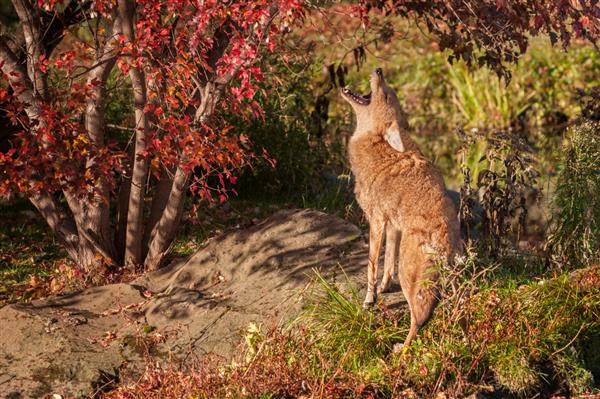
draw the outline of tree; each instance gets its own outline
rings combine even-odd
[[[359,8],[363,18],[368,21],[368,13],[373,9],[381,11],[387,15],[396,14],[425,25],[428,31],[439,39],[440,50],[448,49],[452,50],[452,58],[462,59],[469,65],[488,66],[502,76],[510,78],[510,72],[506,69],[506,65],[517,61],[520,55],[527,51],[530,36],[547,34],[553,44],[561,43],[564,48],[568,47],[574,38],[588,39],[598,50],[597,42],[600,38],[600,5],[597,0],[543,0],[539,1],[521,0],[497,0],[493,1],[473,0],[362,0]]]
[[[249,155],[243,135],[234,136],[222,117],[227,112],[260,114],[260,107],[252,99],[262,79],[260,55],[274,50],[289,27],[302,17],[302,3],[298,0],[250,0],[244,1],[176,0],[96,0],[11,0],[20,24],[11,26],[3,19],[0,40],[0,103],[4,117],[20,129],[11,139],[11,147],[0,154],[0,196],[25,195],[39,211],[69,254],[83,270],[90,272],[103,263],[154,270],[159,267],[174,237],[183,212],[185,196],[188,189],[202,198],[225,197],[228,178],[234,183],[232,171],[247,161]],[[131,129],[126,126],[120,130],[132,133],[130,140],[120,140],[106,125],[107,99],[110,93],[109,78],[132,87]],[[218,187],[210,186],[207,177],[218,176]]]

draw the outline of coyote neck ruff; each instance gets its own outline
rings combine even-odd
[[[376,302],[378,261],[384,229],[387,236],[385,267],[382,288],[387,289],[396,259],[388,260],[399,240],[400,267],[398,273],[401,286],[411,311],[411,328],[404,345],[412,340],[420,327],[430,319],[439,299],[438,274],[440,262],[449,264],[462,249],[456,209],[447,195],[441,175],[433,165],[423,156],[409,136],[406,118],[394,91],[385,84],[381,69],[376,69],[371,78],[371,93],[365,96],[357,95],[346,88],[342,90],[343,97],[351,104],[357,119],[357,126],[349,144],[349,158],[356,182],[355,191],[357,200],[369,220],[370,227],[367,295],[363,306]]]

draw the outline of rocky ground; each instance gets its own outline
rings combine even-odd
[[[230,231],[214,239],[190,258],[175,262],[165,269],[142,277],[129,284],[117,284],[93,288],[56,298],[6,306],[0,310],[0,396],[8,398],[40,397],[56,394],[66,397],[92,395],[117,378],[132,378],[143,366],[147,345],[151,340],[153,354],[162,357],[199,355],[213,353],[226,360],[236,351],[243,333],[251,322],[268,326],[285,322],[295,315],[302,306],[304,293],[311,287],[313,269],[319,270],[330,279],[345,282],[341,269],[364,289],[367,249],[366,239],[357,227],[341,219],[313,210],[284,210],[247,229]],[[385,294],[386,304],[393,308],[403,301],[400,293]]]

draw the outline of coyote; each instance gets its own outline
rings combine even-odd
[[[409,306],[411,317],[410,331],[403,345],[407,346],[419,330],[431,317],[440,295],[438,282],[440,261],[449,264],[462,249],[457,213],[451,200],[447,195],[442,177],[434,165],[423,156],[408,134],[408,123],[395,92],[385,84],[382,71],[379,67],[373,73],[370,81],[371,93],[363,96],[354,93],[347,88],[342,89],[342,97],[350,103],[356,115],[357,125],[348,145],[351,168],[355,176],[355,193],[358,202],[365,213],[370,225],[367,292],[363,307],[371,305],[377,301],[377,274],[378,262],[384,230],[387,238],[382,284],[379,292],[384,292],[389,286],[399,251],[400,263],[398,272],[400,284]]]

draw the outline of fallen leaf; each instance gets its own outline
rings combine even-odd
[[[100,343],[103,347],[107,347],[117,336],[115,332],[108,330],[110,331],[106,331],[103,338],[100,342]]]

